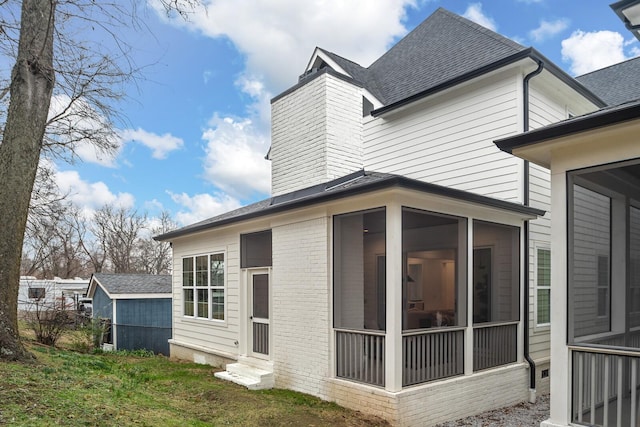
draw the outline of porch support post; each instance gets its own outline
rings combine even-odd
[[[550,419],[542,423],[541,426],[568,426],[570,422],[571,400],[571,385],[572,367],[570,357],[570,352],[567,346],[567,329],[569,321],[568,300],[568,278],[571,273],[568,269],[567,243],[568,237],[568,223],[572,224],[571,219],[567,218],[567,200],[572,190],[567,188],[565,169],[554,170],[552,164],[551,177],[552,194],[551,207],[552,216],[551,257],[551,338],[551,359],[553,364],[550,379],[550,388],[553,392],[550,404]]]
[[[395,392],[402,390],[402,285],[402,207],[397,201],[391,201],[386,208],[387,226],[386,231],[386,327],[385,350],[385,390]]]
[[[473,253],[474,249],[473,230],[473,218],[468,218],[467,223],[466,238],[467,256],[466,280],[461,280],[460,286],[466,285],[466,323],[467,327],[465,331],[464,356],[464,374],[469,375],[473,374],[473,358],[474,354],[473,335],[473,293],[474,289],[473,274]],[[464,233],[459,233],[463,238]],[[459,243],[463,243],[462,238]]]

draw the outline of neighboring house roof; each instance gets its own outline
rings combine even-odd
[[[631,101],[635,99],[640,99],[640,63],[640,57],[635,58],[576,77],[576,80],[592,92],[598,96],[609,105],[616,105]]]
[[[447,187],[412,179],[398,175],[361,170],[337,179],[324,183],[270,198],[176,230],[154,237],[156,240],[165,241],[197,232],[258,217],[312,205],[365,193],[396,187],[421,191],[427,193],[501,209],[532,217],[544,215],[544,211],[526,206]]]
[[[94,273],[91,279],[89,290],[89,295],[92,296],[95,291],[96,284],[99,284],[105,291],[111,297],[119,295],[135,295],[164,294],[168,297],[171,297],[172,287],[172,280],[171,275],[130,274]]]
[[[377,98],[385,106],[372,112],[373,115],[381,114],[415,100],[528,57],[535,61],[543,62],[546,69],[599,106],[605,106],[604,102],[556,66],[533,48],[527,48],[497,33],[442,8],[438,8],[435,12],[367,68],[334,53],[318,48],[326,55]]]
[[[640,119],[640,98],[626,103],[605,108],[586,114],[568,119],[523,133],[513,136],[494,141],[495,145],[503,151],[510,153],[515,149],[578,133],[591,131],[596,129],[614,125],[625,122]]]

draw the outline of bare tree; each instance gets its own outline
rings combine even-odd
[[[120,116],[114,105],[125,94],[125,84],[138,77],[141,70],[133,61],[130,48],[120,37],[119,27],[139,27],[141,21],[136,18],[136,1],[130,3],[87,0],[0,0],[2,11],[0,15],[0,54],[16,60],[10,76],[0,76],[0,126],[3,141],[0,145],[0,245],[0,359],[25,360],[30,358],[20,343],[17,321],[17,301],[22,249],[30,201],[42,149],[49,155],[74,159],[78,148],[84,143],[107,153],[117,147],[115,123]],[[159,0],[168,13],[176,9],[184,15],[184,8],[196,5],[196,0]],[[86,37],[92,30],[110,36],[112,51],[105,53],[105,44],[98,45],[95,37]],[[9,98],[6,114],[2,107],[7,105],[7,94]]]
[[[106,205],[95,213],[93,220],[94,226],[94,235],[105,245],[103,249],[107,255],[111,263],[115,273],[130,273],[136,271],[136,265],[137,249],[139,246],[141,238],[141,233],[146,225],[147,219],[146,214],[140,215],[135,209],[116,208]]]
[[[39,160],[55,77],[53,69],[53,31],[56,4],[52,1],[24,0],[22,4],[20,38],[16,63],[13,69],[10,84],[10,101],[0,151],[0,220],[3,225],[0,237],[0,357],[11,360],[30,359],[19,341],[17,322],[17,303],[22,247],[31,194]]]
[[[32,195],[23,246],[21,274],[43,278],[87,276],[87,257],[81,244],[82,236],[76,222],[81,220],[78,209],[66,199],[66,194],[61,194],[54,181],[48,162],[41,162],[36,178]]]
[[[153,239],[152,236],[163,234],[177,228],[177,223],[171,217],[168,211],[163,211],[158,219],[157,225],[150,227],[151,236],[141,240],[139,248],[140,252],[139,257],[139,270],[149,274],[166,274],[171,272],[172,254],[169,242],[160,242]]]

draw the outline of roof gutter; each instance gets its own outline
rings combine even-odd
[[[530,402],[534,403],[536,399],[536,366],[535,361],[531,358],[529,350],[529,326],[530,322],[529,313],[530,283],[529,266],[528,266],[530,254],[529,245],[530,244],[529,221],[524,221],[524,252],[523,257],[526,262],[524,270],[524,290],[523,294],[524,314],[524,356],[530,367]],[[525,76],[523,80],[523,132],[529,131],[530,113],[530,80],[542,72],[545,64],[542,60],[536,59],[538,67],[533,71]],[[523,203],[525,206],[529,206],[530,200],[530,161],[524,160],[524,168]]]
[[[352,196],[365,194],[384,189],[401,188],[425,192],[443,197],[462,200],[492,208],[496,208],[531,217],[543,216],[546,211],[510,202],[435,184],[415,180],[398,175],[394,175],[383,179],[363,185],[351,187],[335,191],[328,191],[292,200],[270,205],[260,210],[211,222],[205,222],[194,226],[178,229],[152,238],[157,241],[168,241],[175,238],[215,228],[290,210],[319,204],[325,202],[337,200]]]
[[[513,154],[513,150],[551,140],[579,133],[593,131],[598,129],[620,124],[629,121],[637,120],[640,115],[640,100],[602,110],[546,126],[542,128],[535,129],[529,132],[493,141],[499,149],[508,153]]]
[[[601,108],[607,105],[603,100],[598,97],[581,84],[559,68],[551,63],[546,57],[532,47],[530,47],[512,55],[452,79],[393,103],[372,111],[371,116],[377,117],[406,106],[414,102],[450,88],[524,59],[529,58],[538,63],[542,62],[546,65],[546,69],[555,76],[566,84],[571,87],[597,106]]]

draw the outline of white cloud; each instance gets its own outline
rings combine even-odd
[[[68,194],[67,198],[75,205],[86,215],[100,208],[106,204],[118,207],[129,208],[133,207],[135,203],[135,199],[133,195],[129,193],[113,193],[104,182],[99,181],[91,183],[82,179],[77,171],[73,170],[67,171],[56,171],[54,175],[57,184],[60,190],[61,194]]]
[[[207,180],[222,190],[235,197],[242,198],[257,193],[270,193],[270,164],[264,157],[268,151],[269,143],[268,137],[257,130],[249,119],[222,118],[215,114],[209,123],[211,127],[204,132],[202,137],[206,142],[204,165],[204,175]]]
[[[403,23],[406,7],[415,7],[420,0],[392,0],[363,2],[359,0],[316,0],[309,2],[286,0],[258,2],[250,0],[206,0],[187,20],[168,18],[172,24],[197,32],[209,37],[228,39],[245,59],[245,67],[236,80],[236,88],[251,98],[244,117],[231,117],[223,112],[214,113],[208,128],[203,131],[203,139],[206,144],[203,177],[234,199],[245,199],[258,194],[267,194],[270,190],[270,164],[264,157],[270,147],[270,99],[276,94],[297,83],[298,76],[302,73],[315,47],[319,46],[366,66],[385,52],[393,41],[408,32]],[[149,0],[162,19],[168,19],[157,0]],[[205,81],[210,77],[205,70],[203,76]],[[181,214],[183,221],[187,214]]]
[[[165,159],[169,152],[180,149],[184,144],[183,140],[169,134],[158,135],[154,133],[148,132],[139,128],[137,130],[127,129],[120,132],[123,144],[124,143],[131,141],[139,142],[152,150],[152,157],[156,159]]]
[[[562,41],[562,54],[563,60],[570,62],[570,70],[575,75],[579,75],[620,62],[628,58],[624,51],[625,42],[623,37],[620,33],[609,31],[585,32],[577,29],[569,38]]]
[[[568,28],[569,24],[569,20],[565,19],[560,19],[553,21],[541,20],[539,27],[529,32],[530,37],[536,42],[541,42],[558,34]]]
[[[402,20],[405,16],[405,7],[416,6],[416,0],[392,0],[363,2],[359,0],[317,0],[313,1],[287,0],[258,2],[247,0],[207,0],[186,22],[178,18],[171,20],[175,25],[184,26],[213,38],[228,38],[246,58],[245,75],[262,80],[268,89],[275,93],[294,85],[317,45],[367,66],[381,55],[395,38],[406,33]],[[153,0],[151,5],[156,8],[158,15],[164,18],[164,10]]]
[[[175,220],[182,225],[192,224],[217,215],[239,208],[241,204],[238,200],[228,195],[224,194],[210,195],[212,194],[199,194],[191,196],[185,193],[177,194],[168,192],[174,202],[186,208],[178,212],[175,216]]]
[[[472,21],[493,31],[497,31],[497,26],[494,20],[488,16],[483,13],[481,3],[470,3],[463,15],[466,18]]]

